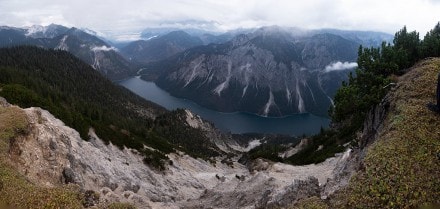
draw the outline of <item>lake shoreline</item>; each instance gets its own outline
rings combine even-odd
[[[134,76],[129,78],[115,82],[128,89],[134,93],[144,98],[160,105],[169,110],[173,110],[179,108],[188,109],[199,115],[206,120],[211,122],[218,128],[223,131],[230,132],[234,134],[254,133],[269,134],[281,134],[294,136],[309,135],[315,134],[319,132],[321,128],[329,127],[330,119],[308,113],[297,114],[280,117],[261,116],[253,113],[243,112],[220,112],[206,108],[188,99],[175,97],[159,87],[154,82],[142,80],[139,76]]]

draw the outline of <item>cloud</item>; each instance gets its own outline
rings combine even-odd
[[[96,46],[90,49],[93,51],[109,51],[114,50],[112,51],[116,51],[118,50],[114,47],[108,47],[104,45],[102,46]]]
[[[55,23],[100,31],[138,32],[147,27],[153,27],[176,24],[182,27],[202,27],[209,28],[211,24],[221,30],[235,29],[241,27],[247,28],[274,25],[299,27],[312,29],[317,28],[332,28],[362,30],[373,30],[394,33],[405,25],[411,30],[418,30],[422,36],[433,27],[440,19],[439,13],[440,5],[438,0],[413,0],[409,1],[393,0],[358,0],[354,1],[340,0],[311,0],[303,1],[281,0],[226,0],[222,1],[214,0],[169,0],[165,1],[147,0],[97,0],[92,3],[88,0],[38,0],[22,0],[18,1],[0,0],[0,25],[18,26]]]
[[[338,61],[330,64],[325,67],[325,72],[337,71],[344,70],[352,69],[357,67],[359,65],[355,62],[342,62]]]

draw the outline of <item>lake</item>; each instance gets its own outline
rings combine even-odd
[[[265,133],[284,134],[294,136],[309,135],[314,134],[319,132],[321,127],[328,127],[330,121],[328,118],[316,116],[312,114],[297,114],[279,118],[280,117],[264,117],[249,113],[243,112],[226,113],[208,109],[197,104],[188,99],[178,98],[171,95],[167,92],[159,88],[155,83],[142,80],[139,76],[136,76],[119,82],[119,84],[125,87],[131,91],[146,99],[162,106],[169,110],[180,108],[188,109],[214,124],[219,129],[227,132],[236,133]]]

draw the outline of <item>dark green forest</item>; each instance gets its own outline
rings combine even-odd
[[[83,139],[88,139],[89,128],[93,128],[98,136],[106,142],[110,142],[121,148],[125,146],[135,149],[144,154],[146,163],[161,169],[167,161],[165,154],[172,152],[176,149],[181,150],[195,157],[207,158],[219,154],[215,152],[209,152],[206,148],[208,141],[202,131],[191,127],[185,123],[185,113],[181,110],[170,112],[155,104],[147,101],[124,88],[116,85],[109,81],[88,65],[65,51],[44,49],[36,47],[22,46],[24,47],[0,48],[0,96],[5,97],[10,103],[19,105],[24,108],[34,106],[46,109],[69,126],[77,130]],[[144,144],[156,150],[154,151],[144,148]],[[198,150],[207,150],[202,153]]]
[[[356,70],[356,76],[350,75],[348,83],[344,83],[335,96],[335,107],[330,111],[333,121],[345,124],[352,124],[357,130],[361,127],[367,113],[373,106],[379,104],[389,89],[389,84],[395,81],[395,77],[403,74],[412,66],[420,60],[429,57],[436,57],[440,56],[440,22],[431,31],[426,34],[423,40],[419,40],[419,33],[415,31],[408,32],[406,26],[396,33],[392,44],[384,42],[380,48],[366,48],[360,47],[358,55],[358,67]],[[353,134],[352,132],[347,134]]]

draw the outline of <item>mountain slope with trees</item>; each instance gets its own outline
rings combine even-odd
[[[127,77],[135,71],[134,66],[117,52],[116,49],[98,37],[77,28],[69,28],[59,25],[52,24],[48,26],[35,26],[28,28],[0,27],[0,47],[7,47],[25,45],[37,46],[39,47],[64,50],[69,52],[90,65],[96,70],[108,78],[113,80]]]
[[[93,128],[97,135],[105,141],[110,142],[122,148],[123,146],[136,149],[144,154],[147,163],[163,168],[165,154],[172,152],[176,149],[184,151],[188,154],[198,157],[207,158],[220,153],[214,149],[208,150],[214,146],[202,130],[194,128],[187,124],[185,111],[177,111],[169,112],[157,105],[147,101],[125,89],[112,83],[86,64],[65,51],[55,50],[48,50],[35,47],[0,48],[0,95],[12,103],[24,107],[37,106],[48,110],[69,126],[77,130],[83,139],[88,139],[89,128]],[[146,149],[144,144],[156,150]],[[207,150],[201,153],[197,150]]]
[[[359,142],[359,147],[354,149],[360,150],[364,156],[359,168],[350,181],[348,186],[323,200],[313,197],[291,207],[293,208],[319,208],[323,209],[338,208],[346,209],[381,208],[391,209],[408,208],[417,208],[436,209],[440,204],[439,200],[440,192],[440,177],[438,153],[440,152],[440,116],[426,108],[426,104],[435,100],[435,88],[437,81],[437,76],[440,71],[440,58],[430,58],[420,62],[410,69],[408,73],[396,79],[398,85],[387,94],[388,111],[384,120],[379,122],[383,124],[371,141],[367,142],[370,146],[364,147],[363,142]]]
[[[426,105],[435,100],[437,76],[440,72],[440,58],[429,58],[440,56],[438,49],[440,41],[440,22],[434,28],[426,34],[423,40],[419,40],[419,35],[416,31],[408,32],[406,26],[397,32],[393,41],[393,45],[384,43],[380,48],[366,48],[360,47],[356,76],[351,75],[348,83],[344,83],[335,96],[335,108],[330,110],[336,129],[323,131],[320,135],[316,136],[307,148],[293,156],[296,164],[318,162],[322,161],[315,155],[327,152],[328,156],[333,156],[333,151],[325,146],[317,152],[319,146],[331,140],[335,146],[341,146],[345,143],[350,142],[353,149],[357,149],[364,153],[361,157],[360,168],[351,180],[349,185],[324,201],[316,198],[312,198],[294,206],[296,208],[438,208],[440,192],[440,178],[438,154],[440,153],[440,122],[438,114],[429,110]],[[377,108],[385,108],[384,121],[377,121],[375,112]],[[368,131],[369,123],[381,123],[380,128]],[[358,136],[362,131],[369,136]],[[388,103],[383,107],[378,104],[382,102]],[[365,137],[370,139],[365,141]]]
[[[410,66],[414,65],[418,61],[430,57],[438,57],[440,54],[435,50],[440,45],[435,45],[440,42],[440,22],[425,36],[424,40],[419,40],[419,34],[415,31],[410,32],[404,27],[396,33],[393,43],[384,43],[378,48],[373,47],[365,48],[360,45],[358,53],[359,55],[357,60],[358,66],[354,73],[350,73],[349,78],[347,82],[343,82],[341,87],[337,91],[334,100],[334,106],[330,107],[329,111],[332,121],[332,128],[327,130],[322,129],[320,134],[310,137],[311,139],[308,144],[299,152],[286,159],[278,159],[275,152],[272,156],[266,156],[267,158],[280,160],[287,163],[301,165],[321,162],[339,152],[343,151],[348,143],[357,144],[357,135],[364,127],[364,123],[372,108],[378,105],[397,81],[397,77],[407,72]]]

